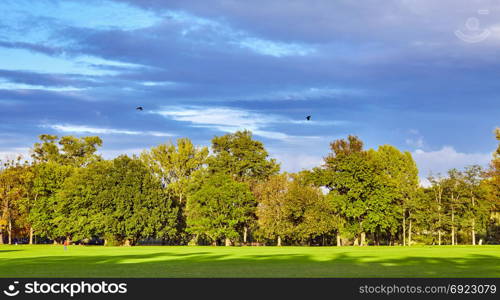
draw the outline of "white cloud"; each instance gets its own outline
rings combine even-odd
[[[257,54],[276,57],[295,56],[307,56],[316,52],[316,47],[311,44],[284,42],[277,41],[256,36],[246,31],[233,28],[229,24],[211,19],[204,18],[192,15],[185,12],[175,11],[170,11],[166,14],[170,20],[177,23],[183,27],[180,32],[183,37],[188,37],[189,35],[206,34],[206,32],[216,33],[221,40],[220,43],[225,43],[230,46],[235,46],[240,48],[247,49]],[[203,41],[209,45],[214,45],[213,41],[209,42],[205,40]]]
[[[0,161],[3,161],[15,159],[20,155],[22,156],[23,160],[30,160],[30,152],[29,154],[30,149],[28,148],[9,148],[5,149],[1,149],[0,152]]]
[[[10,81],[2,80],[0,78],[0,89],[13,90],[42,90],[60,92],[72,92],[86,90],[83,88],[78,88],[70,86],[62,87],[50,87],[39,85],[35,85],[20,83],[8,82]]]
[[[233,132],[246,129],[251,131],[256,135],[267,138],[280,140],[289,142],[293,142],[298,139],[302,140],[307,139],[321,139],[317,136],[294,136],[281,132],[265,130],[271,124],[305,124],[305,121],[292,120],[276,115],[267,115],[239,109],[220,107],[211,108],[207,107],[192,106],[190,107],[163,107],[162,110],[150,112],[178,121],[189,122],[195,127],[199,127],[212,128],[224,132]],[[308,123],[314,124],[312,121]]]
[[[305,169],[310,169],[321,166],[323,163],[323,159],[321,156],[317,156],[304,154],[298,154],[286,153],[270,151],[270,156],[276,159],[281,165],[281,171],[290,172],[298,172]]]
[[[138,148],[130,148],[132,149],[127,149],[107,150],[99,150],[98,153],[102,155],[104,159],[112,159],[117,157],[121,155],[126,155],[130,156],[137,155],[148,149]]]
[[[465,153],[457,152],[452,146],[445,146],[441,149],[436,151],[426,151],[418,149],[412,153],[420,171],[420,175],[424,185],[427,180],[424,180],[430,173],[446,175],[447,171],[453,168],[462,169],[467,166],[478,164],[485,167],[490,163],[492,157],[492,153]]]
[[[305,56],[314,53],[315,49],[309,46],[291,43],[283,43],[252,37],[247,37],[233,43],[243,48],[246,48],[260,54],[277,57],[290,56]]]
[[[407,145],[419,148],[422,148],[424,145],[424,141],[422,137],[417,137],[419,138],[409,138],[405,140],[405,141]]]
[[[56,124],[46,125],[39,125],[44,128],[50,128],[60,132],[79,133],[104,134],[113,134],[136,135],[147,135],[159,137],[167,137],[174,136],[173,134],[155,131],[137,131],[127,130],[108,128],[103,128],[84,126],[79,125],[63,124]]]
[[[287,100],[285,101],[294,100],[292,101],[301,100],[322,99],[333,98],[341,96],[356,96],[363,95],[366,91],[359,89],[353,89],[330,87],[308,87],[310,88],[294,89],[287,89],[275,91],[270,92],[266,94],[260,94],[237,98],[240,100],[254,101],[279,100]]]

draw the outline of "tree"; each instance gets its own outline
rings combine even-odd
[[[198,236],[203,235],[207,237],[217,245],[217,240],[224,238],[228,246],[239,237],[239,231],[252,217],[255,207],[255,200],[247,184],[235,181],[229,175],[217,173],[210,175],[202,185],[200,189],[189,196],[186,207],[187,223],[187,231]]]
[[[486,209],[485,202],[485,190],[483,189],[481,184],[483,172],[481,166],[473,165],[465,168],[463,175],[463,182],[465,190],[465,195],[463,196],[467,199],[465,205],[465,218],[467,222],[466,226],[470,228],[471,236],[471,244],[476,246],[476,233],[478,228],[478,224],[485,224],[485,213],[490,212]]]
[[[379,209],[371,209],[375,218],[375,224],[376,230],[383,231],[388,230],[392,232],[396,231],[398,226],[397,224],[398,220],[402,220],[401,228],[402,228],[403,245],[411,244],[411,227],[413,218],[412,215],[415,204],[417,192],[419,186],[418,169],[414,160],[409,152],[402,153],[394,147],[389,145],[379,146],[379,148],[374,154],[377,158],[377,174],[380,183],[378,196],[370,199],[374,200],[373,206]],[[407,220],[409,221],[408,238],[408,242],[406,242]],[[393,213],[400,211],[399,215]],[[386,206],[382,209],[381,205]],[[382,204],[384,199],[386,203]]]
[[[99,217],[102,221],[102,229],[101,233],[110,244],[135,245],[139,239],[151,237],[164,239],[173,237],[177,234],[176,226],[178,210],[170,196],[162,188],[160,180],[152,175],[141,160],[123,155],[112,160],[112,166],[105,179],[104,189],[96,196],[95,205],[100,213]]]
[[[330,191],[335,202],[337,202],[341,213],[346,219],[345,231],[360,237],[355,239],[355,245],[359,240],[361,245],[365,244],[366,229],[363,223],[366,219],[368,211],[367,203],[373,194],[373,188],[375,184],[373,157],[371,153],[363,150],[363,144],[361,140],[354,136],[349,136],[347,140],[336,140],[330,144],[332,152],[324,159],[326,171],[323,175],[329,178],[324,180],[326,186]]]
[[[464,187],[464,183],[463,174],[459,170],[455,169],[448,170],[448,177],[444,181],[444,192],[447,216],[447,220],[449,225],[451,229],[451,244],[456,246],[457,242],[457,226],[459,221],[460,213],[463,208],[463,204],[464,200],[463,197],[465,193]]]
[[[185,138],[181,138],[177,140],[177,146],[171,143],[163,144],[153,147],[150,151],[146,151],[141,154],[141,159],[150,169],[153,174],[159,179],[169,195],[173,197],[181,210],[178,215],[178,231],[181,235],[181,240],[186,227],[186,223],[183,209],[184,209],[189,187],[195,177],[194,174],[205,166],[208,155],[208,147],[195,147],[189,139]]]
[[[500,238],[500,127],[495,130],[496,138],[499,142],[498,148],[496,150],[493,155],[493,158],[489,170],[485,174],[485,179],[482,183],[482,185],[486,191],[487,200],[489,204],[490,210],[490,223],[488,227],[488,239],[494,241],[498,241]]]
[[[96,136],[91,136],[79,138],[71,136],[65,136],[60,139],[54,135],[43,134],[39,136],[41,143],[37,142],[32,149],[32,157],[36,163],[55,162],[66,165],[71,165],[77,167],[83,166],[93,161],[100,159],[100,156],[96,154],[97,148],[102,146],[102,140]]]
[[[258,203],[256,213],[259,231],[265,238],[276,239],[278,247],[282,245],[282,240],[288,233],[292,225],[289,220],[288,211],[287,195],[291,180],[288,174],[279,174],[268,177],[268,180],[258,183],[254,189],[254,193]]]
[[[203,167],[209,152],[207,147],[196,148],[189,139],[185,138],[177,139],[177,146],[173,144],[162,144],[152,148],[150,151],[146,151],[141,154],[141,158],[144,162],[162,182],[164,186],[173,192],[178,198],[180,203],[184,203],[186,196],[186,190],[193,173]]]
[[[331,198],[325,197],[319,188],[309,183],[304,173],[300,173],[291,175],[292,179],[287,194],[287,213],[289,221],[292,225],[288,234],[291,239],[299,240],[300,243],[308,242],[310,244],[313,240],[320,239],[320,244],[325,245],[326,236],[331,235],[338,231],[341,223],[334,203]]]
[[[29,220],[34,232],[39,236],[48,238],[57,242],[58,239],[66,235],[60,231],[55,221],[56,217],[56,207],[65,204],[58,204],[59,201],[65,201],[65,199],[55,197],[61,188],[64,182],[75,170],[74,166],[62,165],[57,162],[51,161],[39,163],[32,166],[34,174],[34,178],[32,180],[30,193],[33,197],[30,206]]]
[[[4,229],[7,231],[7,236],[8,244],[12,243],[13,222],[20,217],[20,213],[18,207],[21,200],[24,194],[23,176],[25,168],[21,161],[23,159],[19,156],[16,160],[7,161],[0,170],[0,244],[4,243],[3,233]]]
[[[432,193],[434,197],[434,205],[431,206],[431,208],[435,208],[431,211],[435,217],[436,218],[431,219],[432,224],[436,224],[435,229],[437,229],[438,235],[438,245],[442,245],[443,221],[443,203],[444,183],[444,179],[440,174],[436,177],[431,174],[428,178],[429,182],[431,183],[431,187]]]
[[[71,176],[66,179],[56,194],[56,204],[54,222],[66,239],[75,241],[89,239],[96,237],[102,237],[105,233],[105,214],[107,206],[112,204],[112,199],[108,199],[108,203],[99,203],[99,195],[108,189],[113,188],[111,180],[108,179],[113,171],[113,164],[109,161],[99,161],[90,164],[86,167],[77,169]]]
[[[248,183],[251,191],[253,191],[254,185],[260,181],[266,180],[269,176],[279,173],[280,166],[275,159],[269,159],[268,153],[261,142],[253,139],[250,131],[244,130],[218,137],[212,138],[212,149],[213,155],[207,159],[209,173],[221,173],[226,174],[238,182],[244,182]],[[247,241],[248,230],[254,222],[255,215],[243,226],[243,239],[245,244]]]
[[[222,173],[229,174],[235,180],[241,182],[246,182],[251,183],[266,179],[270,176],[278,173],[280,167],[275,159],[268,159],[269,156],[262,143],[252,139],[252,135],[250,131],[238,131],[234,133],[212,138],[212,146],[213,156],[209,158],[208,162],[209,170],[213,173]]]

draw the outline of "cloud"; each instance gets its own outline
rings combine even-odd
[[[285,153],[280,151],[276,151],[270,150],[270,156],[277,159],[277,160],[281,165],[281,171],[293,173],[321,166],[323,163],[323,157],[314,155],[302,154],[299,153],[295,154],[289,153]]]
[[[106,150],[98,150],[98,153],[102,155],[103,158],[108,159],[113,159],[121,155],[126,155],[130,156],[137,155],[148,149],[142,148],[131,148],[129,149],[120,149],[110,150],[112,149]]]
[[[23,160],[29,160],[30,158],[30,149],[28,148],[23,147],[19,147],[17,148],[12,148],[0,149],[0,162],[3,161],[11,160],[15,159],[20,155],[22,156]]]
[[[0,79],[0,89],[11,90],[41,90],[59,92],[72,92],[81,91],[85,89],[83,88],[79,88],[71,86],[59,87],[49,87],[41,85],[33,85],[22,83],[15,83]]]
[[[457,152],[452,146],[445,146],[438,151],[428,151],[428,152],[418,149],[412,153],[413,157],[415,160],[420,171],[420,177],[423,178],[427,177],[431,173],[436,175],[438,173],[444,176],[452,168],[462,169],[467,166],[474,165],[479,165],[485,167],[488,165],[492,158],[492,153],[465,153]]]
[[[151,112],[174,120],[191,123],[193,127],[202,127],[215,129],[219,131],[231,133],[240,130],[250,130],[256,135],[267,138],[290,142],[307,139],[321,139],[317,136],[296,136],[287,134],[283,132],[274,131],[266,129],[274,125],[281,124],[305,124],[310,122],[293,120],[274,114],[266,114],[254,112],[247,110],[224,107],[210,107],[192,106],[188,107],[176,106],[171,107],[163,107],[159,110]]]
[[[411,138],[406,139],[405,142],[407,145],[412,146],[418,148],[422,148],[424,145],[424,141],[422,137],[419,137],[415,139]]]
[[[112,134],[135,135],[146,135],[158,137],[167,137],[176,136],[173,134],[155,131],[136,131],[119,129],[91,127],[87,126],[66,124],[58,124],[46,125],[39,125],[44,128],[50,128],[57,131],[61,132],[76,133],[83,134],[81,133],[90,134]]]

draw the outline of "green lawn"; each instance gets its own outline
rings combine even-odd
[[[25,245],[0,246],[0,277],[500,277],[500,246],[457,246],[387,247],[207,247],[178,246],[170,247],[152,246],[124,247],[84,246],[70,246],[66,252],[62,246],[44,245],[29,246]]]

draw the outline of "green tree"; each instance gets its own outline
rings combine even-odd
[[[54,222],[66,239],[75,241],[89,239],[96,237],[102,237],[105,232],[105,221],[108,206],[115,199],[108,199],[107,203],[100,203],[100,194],[107,190],[113,188],[113,183],[109,178],[113,171],[113,164],[109,161],[99,161],[90,164],[85,167],[77,169],[71,176],[66,179],[56,194],[56,204],[54,216]]]
[[[276,239],[278,247],[282,245],[282,240],[289,232],[292,225],[289,218],[288,211],[287,195],[291,179],[287,173],[270,176],[268,179],[257,184],[254,189],[254,193],[258,203],[256,213],[259,229],[259,233],[266,238],[271,239]]]
[[[16,160],[10,160],[4,163],[3,167],[0,170],[0,244],[4,243],[3,231],[7,231],[7,238],[8,244],[12,243],[13,222],[14,223],[23,216],[20,215],[19,204],[25,193],[23,182],[23,177],[25,166],[21,161],[23,159],[19,156]]]
[[[30,193],[33,197],[30,206],[29,220],[35,234],[39,236],[51,239],[56,242],[61,238],[65,236],[64,232],[60,232],[55,221],[57,215],[56,206],[65,205],[58,202],[66,200],[55,196],[62,186],[65,180],[74,172],[75,168],[71,166],[58,164],[58,162],[49,161],[42,163],[38,163],[32,166],[35,175],[32,180]]]
[[[465,193],[464,178],[463,173],[456,169],[452,169],[448,171],[448,177],[444,181],[444,194],[446,214],[446,219],[447,223],[450,228],[451,245],[455,245],[458,243],[457,239],[458,225],[460,222],[461,213],[464,208],[464,198]]]
[[[463,177],[465,205],[464,217],[465,221],[464,227],[468,228],[471,233],[471,244],[476,246],[476,234],[478,230],[485,229],[490,208],[487,201],[486,192],[482,184],[483,171],[481,167],[477,165],[466,167],[463,173]]]
[[[347,233],[358,236],[355,240],[356,245],[359,241],[361,245],[365,245],[366,229],[366,221],[372,221],[367,219],[368,209],[368,203],[374,192],[373,187],[376,186],[375,166],[372,153],[363,150],[363,144],[361,140],[354,136],[349,136],[347,140],[336,140],[330,144],[332,152],[325,158],[325,165],[326,171],[322,174],[328,178],[324,182],[332,195],[333,199],[337,204],[343,217],[347,221],[344,228]]]
[[[304,178],[304,173],[301,173],[292,175],[293,180],[290,184],[287,195],[287,204],[288,218],[292,224],[288,236],[293,239],[298,239],[301,244],[306,242],[310,243],[315,240],[319,239],[321,244],[325,245],[325,238],[337,232],[340,226],[340,221],[334,203],[330,197],[325,197],[319,188],[312,185],[308,182],[307,178]]]
[[[207,159],[208,167],[210,173],[221,173],[226,174],[238,182],[247,182],[252,192],[255,184],[266,179],[270,176],[279,173],[280,166],[275,159],[271,159],[263,144],[259,141],[254,140],[250,131],[244,130],[218,137],[212,139],[212,148],[213,155]],[[243,227],[243,237],[244,243],[246,243],[249,229],[255,222],[256,217],[252,216]]]
[[[379,231],[383,231],[388,230],[394,233],[399,226],[397,224],[400,219],[401,223],[403,241],[403,245],[411,244],[411,228],[413,219],[412,215],[415,205],[416,198],[419,185],[418,173],[418,169],[414,160],[409,152],[402,153],[395,147],[389,145],[379,146],[379,148],[374,154],[377,158],[377,174],[379,181],[377,196],[369,198],[374,201],[370,210],[371,219],[374,221],[372,228]],[[407,243],[406,232],[408,232],[408,241]]]
[[[159,179],[152,175],[148,168],[139,159],[120,156],[112,161],[111,169],[106,176],[105,189],[98,194],[96,200],[97,210],[101,210],[102,234],[108,242],[129,245],[135,245],[139,239],[152,237],[164,239],[173,238],[177,234],[176,225],[178,213],[178,208],[174,203],[172,198],[164,190]]]
[[[440,175],[435,176],[431,174],[428,179],[431,184],[430,190],[432,191],[432,195],[434,200],[430,206],[431,210],[430,211],[432,219],[429,220],[434,224],[433,229],[437,230],[438,238],[438,245],[442,245],[442,237],[444,226],[444,221],[443,223],[444,215],[444,199],[443,201],[444,193],[444,178]],[[427,216],[424,214],[419,214],[424,218]]]
[[[199,148],[195,147],[189,139],[185,138],[177,139],[177,146],[171,143],[167,144],[162,144],[152,148],[150,151],[146,151],[141,154],[141,158],[144,162],[162,182],[166,188],[173,192],[178,199],[180,203],[184,203],[187,192],[187,186],[190,184],[191,176],[194,172],[200,169],[205,165],[208,154],[208,147],[203,147]]]
[[[222,173],[229,174],[235,180],[241,182],[246,182],[251,183],[266,179],[270,176],[278,173],[280,167],[275,159],[269,159],[269,156],[262,143],[253,139],[250,131],[237,131],[237,132],[218,137],[212,138],[212,148],[213,154],[208,161],[209,170],[213,173]]]
[[[224,238],[227,245],[231,245],[231,241],[236,241],[239,236],[239,231],[252,217],[255,207],[255,199],[246,183],[236,182],[229,175],[218,173],[209,176],[202,185],[200,189],[189,196],[186,207],[187,223],[187,231],[198,236],[202,235],[207,237],[217,245],[217,240]]]
[[[41,142],[35,143],[32,149],[32,157],[36,163],[51,162],[55,162],[66,165],[71,165],[76,167],[80,167],[101,158],[96,153],[98,147],[102,146],[102,140],[96,136],[91,136],[79,138],[71,136],[63,136],[60,140],[57,136],[44,134],[39,136]]]

